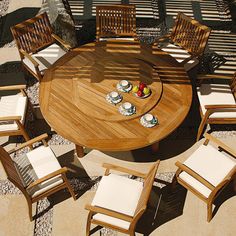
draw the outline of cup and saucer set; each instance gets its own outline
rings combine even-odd
[[[129,81],[125,80],[121,80],[119,83],[118,82],[116,87],[118,91],[123,92],[130,92],[133,86],[132,85]]]
[[[108,101],[108,102],[113,104],[117,104],[121,102],[123,98],[122,95],[115,91],[114,91],[110,92],[110,93],[106,95],[106,101]]]
[[[158,124],[158,121],[156,117],[149,113],[148,113],[144,115],[140,118],[140,123],[145,127],[149,128],[153,127]]]
[[[124,103],[120,105],[118,111],[119,109],[119,111],[122,115],[129,116],[135,114],[136,110],[136,107],[132,104],[129,102],[124,102]]]

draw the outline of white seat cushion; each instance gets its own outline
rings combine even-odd
[[[202,84],[201,86],[197,88],[197,92],[201,109],[204,115],[206,111],[205,106],[206,105],[225,105],[227,104],[232,105],[236,105],[235,100],[230,88],[231,87],[227,84]],[[236,118],[236,109],[227,109],[227,111],[224,111],[220,110],[214,113],[209,116],[211,118]]]
[[[61,167],[50,147],[41,146],[27,153],[26,156],[21,156],[14,160],[19,173],[22,179],[23,184],[26,186],[33,182],[34,181],[60,169],[61,169]],[[28,191],[31,196],[35,197],[44,192],[64,182],[60,175],[55,177],[42,183],[36,187],[33,188]]]
[[[27,105],[27,97],[22,95],[23,94],[16,94],[18,95],[3,96],[1,97],[0,102],[0,117],[15,116],[21,116],[21,123],[24,124],[26,111]],[[16,122],[12,121],[1,121],[0,124],[0,131],[11,131],[18,130],[18,126],[17,126]]]
[[[31,55],[39,64],[39,70],[43,76],[45,70],[47,69],[53,64],[66,53],[60,46],[54,43],[48,47],[36,53]],[[23,61],[24,64],[28,67],[35,73],[36,73],[36,71],[34,66],[30,60],[28,58],[24,58]]]
[[[107,41],[112,40],[110,41],[114,40],[118,40],[119,42],[119,40],[130,41],[134,41],[135,39],[131,37],[123,38],[125,37],[119,37],[109,38],[111,37],[107,38],[106,37],[102,38],[99,38],[99,41]]]
[[[219,151],[215,148],[209,144],[208,146],[202,145],[184,162],[184,164],[197,173],[209,182],[214,186],[217,186],[226,176],[236,165],[236,161],[232,160],[223,153]],[[212,191],[197,180],[185,172],[182,172],[179,177],[206,197],[208,197],[211,192]]]
[[[95,196],[92,202],[92,206],[97,206],[111,210],[131,216],[134,216],[137,205],[141,194],[143,189],[143,183],[138,181],[133,180],[122,176],[111,174],[108,176],[103,176]],[[110,223],[117,226],[125,229],[129,228],[130,223],[119,219],[101,214],[96,214],[93,218],[100,221]]]
[[[189,58],[191,55],[185,50],[180,47],[169,43],[160,48],[162,49],[161,50],[166,52],[171,56],[179,63],[180,63],[187,58]],[[189,70],[198,64],[200,62],[195,58],[187,62],[184,66],[185,70]]]

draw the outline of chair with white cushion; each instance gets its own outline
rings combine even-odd
[[[184,163],[176,162],[178,169],[176,175],[178,183],[182,185],[193,193],[205,202],[207,203],[207,220],[209,223],[212,218],[212,207],[216,198],[225,186],[235,177],[236,171],[236,151],[226,145],[222,142],[212,136],[208,134],[205,134],[206,140]]]
[[[8,152],[7,152],[0,146],[0,159],[7,175],[9,180],[17,187],[19,188],[24,195],[28,203],[29,215],[31,221],[33,220],[32,213],[32,204],[37,201],[50,195],[62,189],[67,188],[72,196],[76,201],[76,198],[71,186],[68,181],[66,176],[67,168],[65,167],[61,167],[55,155],[51,149],[47,144],[45,140],[48,137],[47,134],[43,134],[22,144]],[[25,154],[22,154],[18,156],[10,156],[10,154],[14,154],[25,147],[29,147],[31,150]],[[40,141],[45,144],[32,149],[33,144]]]
[[[197,93],[200,105],[200,114],[202,119],[198,129],[197,140],[199,140],[206,124],[236,124],[236,85],[236,72],[229,84],[211,83],[200,83],[199,87],[197,87]],[[209,80],[209,78],[206,79]]]
[[[52,27],[50,23],[46,12],[41,14],[36,16],[12,27],[11,26],[11,31],[16,42],[18,48],[22,63],[23,67],[31,74],[40,81],[44,74],[46,69],[47,69],[66,53],[66,50],[70,50],[70,45],[63,41],[63,40],[53,33]]]
[[[0,99],[0,136],[7,136],[22,135],[26,141],[30,139],[24,127],[25,119],[27,108],[28,99],[24,90],[27,87],[24,85],[12,85],[10,86],[4,86],[0,87],[0,92],[7,91],[17,91],[17,89],[20,93],[13,95],[1,96]]]
[[[106,168],[105,174],[102,178],[100,182],[94,198],[91,205],[86,205],[85,209],[89,210],[86,232],[86,236],[89,236],[91,223],[110,228],[120,232],[134,236],[136,223],[147,208],[147,204],[157,170],[160,161],[157,161],[150,169],[147,174],[141,173],[133,170],[118,166],[104,163],[102,167]],[[127,178],[129,177],[110,173],[110,170],[114,170],[127,175],[132,175],[140,177],[144,179],[143,182]]]
[[[174,26],[170,34],[165,35],[162,37],[157,39],[153,46],[160,46],[161,50],[164,51],[177,60],[177,62],[184,66],[187,71],[191,69],[199,63],[199,58],[203,55],[210,33],[211,29],[206,26],[201,24],[197,21],[191,18],[184,14],[179,12],[176,18]],[[168,43],[162,43],[168,40]]]

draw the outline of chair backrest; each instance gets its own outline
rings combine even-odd
[[[97,6],[96,9],[96,34],[97,40],[98,40],[103,37],[114,37],[118,36],[125,37],[135,37],[136,35],[136,12],[135,5],[113,5],[109,6]]]
[[[156,174],[160,161],[158,161],[153,165],[149,171],[149,172],[144,182],[144,186],[136,209],[134,218],[141,212],[142,212],[146,209],[148,201],[151,191]]]
[[[235,99],[236,99],[236,72],[235,72],[232,79],[231,84],[231,89]]]
[[[22,192],[26,192],[23,184],[20,177],[19,176],[13,161],[10,156],[8,152],[5,151],[3,147],[0,146],[0,159],[6,173],[9,180],[19,188]]]
[[[208,27],[199,23],[198,21],[194,20],[182,13],[178,13],[175,23],[175,24],[171,33],[171,40],[176,44],[180,46],[191,54],[195,56],[201,56],[204,52],[205,48],[207,44],[211,29]]]
[[[11,26],[11,31],[16,42],[18,49],[22,49],[28,53],[34,53],[43,48],[51,44],[55,41],[53,37],[52,36],[52,28],[48,18],[47,13],[43,13],[41,14],[36,16],[23,22],[12,27]]]

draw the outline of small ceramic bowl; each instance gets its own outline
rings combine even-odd
[[[154,116],[151,114],[145,114],[143,117],[144,121],[148,123],[152,123],[153,119],[154,121]]]
[[[118,92],[114,91],[113,91],[109,93],[110,98],[114,101],[118,100],[119,99],[119,95]]]
[[[132,110],[132,104],[128,102],[126,102],[122,104],[123,109],[127,111],[127,112],[131,112]]]
[[[126,80],[121,80],[119,83],[122,88],[127,89],[129,86],[130,85],[128,81]]]

